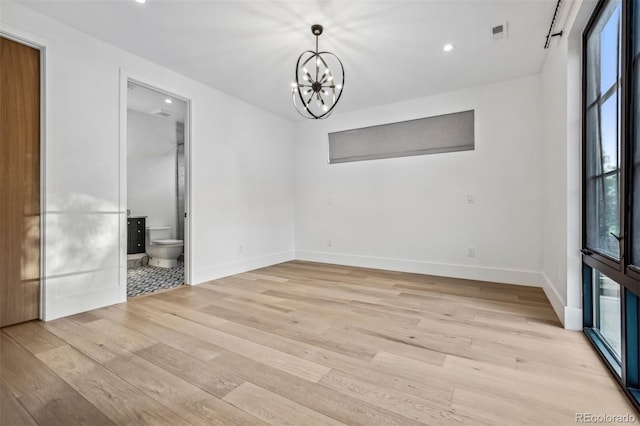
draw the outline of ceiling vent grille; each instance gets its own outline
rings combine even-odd
[[[505,39],[508,37],[508,23],[504,23],[493,27],[492,30],[492,39],[495,41]]]
[[[158,109],[151,112],[152,115],[159,116],[164,118],[168,118],[173,116],[176,115],[172,112],[161,108],[162,109]]]

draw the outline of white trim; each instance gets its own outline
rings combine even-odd
[[[118,209],[121,216],[119,223],[119,250],[118,271],[119,303],[126,302],[127,298],[127,237],[127,227],[123,226],[127,213],[127,152],[127,74],[120,68],[119,97],[120,106],[119,113],[119,139],[118,156],[119,194]]]
[[[543,273],[544,282],[543,289],[557,316],[563,325],[565,329],[574,330],[582,330],[583,326],[583,322],[582,309],[567,306],[565,299],[557,290],[549,278]]]
[[[120,248],[119,273],[120,298],[121,302],[127,301],[126,290],[127,255],[126,242],[127,236],[126,229],[123,225],[127,209],[127,113],[128,81],[136,84],[186,102],[184,135],[185,141],[185,208],[187,215],[184,221],[184,229],[185,284],[193,285],[192,257],[191,196],[191,156],[192,100],[165,86],[165,85],[142,76],[136,75],[120,67],[120,125],[119,160],[119,174],[120,178],[119,193],[119,213],[123,215],[123,219],[120,223]]]
[[[2,25],[2,29],[0,29],[0,34],[4,37],[19,43],[38,50],[43,50],[46,46],[44,40],[36,36],[31,33],[24,31],[15,27],[12,27],[3,23]]]
[[[478,266],[437,263],[414,260],[365,256],[341,253],[334,253],[304,250],[296,250],[296,259],[300,260],[351,266],[431,275],[492,282],[530,286],[541,287],[543,282],[542,273],[535,271],[519,270]]]
[[[570,330],[579,331],[583,330],[583,310],[580,308],[576,308],[565,306],[564,319],[564,328]]]
[[[560,321],[564,326],[564,314],[566,303],[564,298],[557,290],[544,272],[543,275],[544,281],[543,285],[543,289],[557,316]]]
[[[0,32],[0,36],[4,37],[37,50],[40,52],[40,155],[40,186],[39,190],[40,194],[40,263],[40,289],[39,312],[39,319],[47,321],[46,298],[46,250],[46,165],[47,107],[46,103],[47,97],[47,74],[46,70],[47,58],[47,47],[48,41],[23,30],[3,23]]]
[[[267,255],[255,257],[234,262],[203,268],[196,271],[197,282],[195,285],[217,279],[242,273],[290,261],[295,260],[295,251],[284,251],[282,252],[274,253]]]

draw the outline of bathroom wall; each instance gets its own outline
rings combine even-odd
[[[177,154],[176,121],[136,111],[128,110],[127,143],[127,206],[133,216],[147,216],[147,226],[171,226],[171,237],[176,238],[177,208],[176,177],[176,158]]]
[[[177,154],[176,159],[176,168],[177,172],[176,177],[176,189],[177,193],[176,206],[176,213],[177,225],[175,238],[180,240],[184,240],[184,223],[185,203],[186,168],[185,165],[185,140],[184,123],[178,122],[176,124]]]

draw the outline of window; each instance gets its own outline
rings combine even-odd
[[[474,133],[474,110],[455,113],[363,128],[337,132],[329,133],[329,160],[330,164],[358,161],[400,157],[471,150],[475,150]]]
[[[640,27],[640,1],[600,0],[585,30],[583,40],[583,282],[584,330],[636,407],[640,409],[640,376],[638,323],[640,284],[640,151]]]
[[[594,300],[593,307],[594,311],[593,315],[594,321],[593,328],[597,330],[604,342],[608,345],[608,348],[619,364],[621,359],[621,314],[620,285],[604,274],[596,270],[592,270],[593,276],[593,288]]]
[[[586,208],[587,245],[601,253],[616,260],[620,259],[620,245],[617,238],[620,232],[620,154],[620,73],[621,69],[620,44],[621,2],[608,2],[586,40],[587,66],[585,71],[586,85],[586,163]]]

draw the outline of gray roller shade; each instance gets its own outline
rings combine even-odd
[[[469,150],[474,150],[474,110],[461,112],[363,128],[337,132],[329,133],[329,163],[337,163],[420,155]]]

